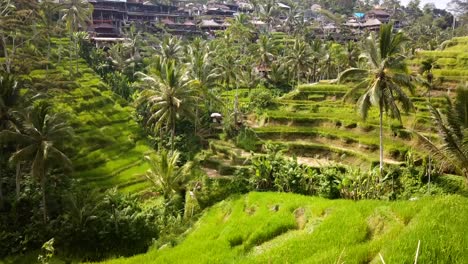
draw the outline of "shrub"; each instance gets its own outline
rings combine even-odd
[[[57,223],[57,230],[56,237],[58,248],[66,254],[88,260],[96,260],[115,255],[120,255],[127,256],[146,251],[154,239],[158,238],[158,226],[155,224],[159,214],[155,209],[149,208],[143,208],[138,200],[134,197],[119,193],[115,188],[102,195],[91,193],[87,191],[80,191],[70,195],[67,198],[65,213],[58,218]]]
[[[249,98],[249,108],[252,109],[259,110],[271,107],[275,105],[274,100],[274,98],[270,91],[261,89],[257,90],[258,89],[251,91]]]
[[[256,134],[252,129],[245,127],[243,127],[240,131],[236,138],[236,146],[237,146],[244,149],[249,151],[253,151],[257,150],[257,143],[259,139]]]

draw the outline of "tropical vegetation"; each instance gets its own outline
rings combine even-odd
[[[123,38],[113,43],[96,43],[96,38],[86,32],[92,19],[92,4],[81,0],[51,1],[0,0],[0,263],[67,263],[82,262],[135,263],[292,262],[416,262],[467,263],[466,200],[468,193],[468,70],[467,8],[463,1],[453,0],[454,14],[414,0],[404,7],[397,1],[380,1],[395,19],[373,31],[352,32],[343,22],[357,10],[372,10],[372,4],[364,1],[316,1],[311,13],[309,1],[281,2],[274,0],[250,1],[253,11],[229,18],[226,29],[199,36],[173,36],[162,25],[156,32],[136,22],[124,26]],[[341,37],[328,31],[329,24],[334,24]]]

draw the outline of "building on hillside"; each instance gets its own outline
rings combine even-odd
[[[385,11],[381,9],[376,9],[368,11],[365,15],[365,19],[367,20],[372,19],[377,19],[382,23],[388,23],[390,20],[391,15]]]
[[[123,37],[124,29],[130,26],[132,23],[138,27],[152,27],[157,31],[156,24],[170,25],[169,31],[174,29],[174,33],[181,32],[197,34],[197,29],[191,24],[195,24],[191,15],[175,6],[160,4],[154,4],[148,1],[136,0],[88,0],[93,6],[92,25],[89,31],[93,37],[102,38],[118,38]],[[193,23],[185,23],[190,20]]]
[[[369,31],[377,31],[380,29],[380,25],[383,23],[378,20],[379,19],[369,19],[365,21],[359,21],[355,19],[350,19],[343,25],[345,26],[355,33],[359,33],[366,30]]]

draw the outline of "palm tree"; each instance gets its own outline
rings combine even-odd
[[[380,174],[383,175],[383,113],[384,111],[392,117],[398,119],[401,123],[401,118],[398,101],[405,112],[410,111],[413,107],[410,99],[405,93],[402,87],[407,87],[413,93],[413,87],[404,59],[406,58],[399,53],[402,43],[407,40],[401,32],[394,34],[392,32],[393,28],[392,24],[380,26],[379,41],[377,41],[372,33],[365,41],[364,46],[365,54],[368,64],[368,68],[351,68],[343,72],[339,77],[339,81],[342,82],[352,77],[361,81],[345,95],[345,100],[355,95],[359,91],[366,89],[357,102],[357,107],[361,117],[365,120],[372,105],[377,106],[379,110],[380,144]]]
[[[73,41],[74,46],[75,50],[75,59],[77,60],[76,67],[76,72],[78,72],[78,52],[77,43],[78,39],[73,37],[73,33],[77,32],[81,29],[86,30],[87,23],[89,23],[91,19],[90,17],[92,13],[92,7],[87,0],[68,0],[64,5],[65,8],[61,10],[64,14],[62,17],[62,21],[65,21],[68,30],[70,34],[70,41]],[[72,52],[73,48],[70,44],[70,74],[72,70],[71,64],[72,58]],[[69,43],[72,44],[72,42]]]
[[[311,55],[310,59],[312,64],[312,80],[313,82],[317,82],[319,80],[318,75],[319,65],[321,61],[321,60],[324,56],[324,46],[321,40],[319,39],[315,39],[317,40],[312,41],[310,45],[311,49]]]
[[[274,58],[274,52],[275,48],[273,43],[271,37],[270,37],[266,35],[261,35],[259,39],[257,41],[257,49],[256,54],[258,55],[257,59],[258,63],[258,66],[264,68],[268,68],[271,64]]]
[[[454,167],[456,171],[462,175],[468,182],[468,83],[466,83],[457,87],[455,102],[453,103],[447,96],[447,105],[445,111],[441,111],[430,104],[429,108],[438,130],[438,132],[442,140],[442,145],[438,146],[427,138],[421,134],[417,133],[418,137],[420,138],[427,149],[441,162],[443,166],[449,166]]]
[[[260,5],[260,18],[268,24],[268,32],[272,32],[274,21],[275,23],[276,17],[279,13],[276,0],[266,0],[266,3]]]
[[[291,84],[290,82],[291,74],[288,67],[283,63],[279,61],[272,63],[270,70],[267,75],[266,78],[269,84],[273,86],[274,87],[276,87],[284,89],[289,89]]]
[[[423,75],[425,74],[426,80],[428,82],[423,82],[423,83],[427,88],[428,103],[431,104],[431,92],[434,86],[433,81],[433,76],[434,78],[432,71],[436,64],[434,59],[433,58],[429,58],[429,59],[422,61],[421,65],[419,69],[419,73]],[[429,154],[428,159],[428,192],[430,192],[431,175],[432,169],[432,156],[433,155]]]
[[[223,56],[219,56],[221,59],[216,66],[216,72],[219,80],[224,86],[226,90],[231,90],[231,84],[234,83],[235,87],[235,96],[233,106],[234,114],[233,112],[234,121],[237,126],[238,118],[238,84],[239,84],[236,80],[240,71],[239,63],[239,59],[233,54],[229,53]]]
[[[171,36],[172,37],[165,37],[161,43],[160,43],[158,52],[160,56],[164,62],[167,62],[171,60],[178,62],[179,62],[182,54],[182,47],[179,38]]]
[[[429,58],[421,62],[421,64],[419,68],[419,73],[423,75],[425,75],[426,79],[429,84],[432,84],[433,78],[434,77],[432,71],[435,68],[436,64],[435,60],[433,58]]]
[[[162,62],[158,69],[153,69],[153,72],[149,75],[140,72],[136,73],[141,77],[141,86],[142,90],[139,95],[136,101],[137,105],[145,107],[148,117],[146,120],[146,125],[160,131],[163,125],[167,131],[171,130],[171,149],[174,150],[174,144],[176,124],[176,119],[186,117],[193,118],[194,101],[196,101],[196,97],[193,92],[187,71],[184,67],[176,67],[175,62],[171,60],[167,62]]]
[[[201,90],[202,99],[208,101],[212,100],[214,96],[208,88],[215,87],[217,78],[219,77],[217,73],[214,65],[211,58],[215,54],[207,48],[206,42],[199,38],[196,38],[188,48],[188,62],[189,78],[195,81],[197,85]]]
[[[45,102],[41,102],[30,109],[24,119],[24,131],[19,131],[5,130],[0,133],[0,142],[13,142],[22,146],[19,150],[12,154],[10,158],[11,163],[16,164],[21,161],[31,161],[31,173],[33,177],[40,181],[42,192],[43,220],[47,223],[47,205],[46,196],[47,176],[51,168],[58,167],[71,168],[71,162],[67,156],[58,148],[59,144],[71,136],[72,132],[71,128],[67,123],[63,121],[60,115],[51,112],[51,106]]]
[[[5,73],[0,74],[0,132],[4,130],[10,129],[17,130],[17,122],[15,112],[19,105],[20,101],[20,90],[17,82],[13,75]],[[19,198],[20,188],[20,165],[18,162],[16,169],[16,193],[17,199]],[[0,209],[2,206],[3,200],[2,179],[0,175]],[[0,145],[0,157],[3,152],[3,147],[4,146]]]
[[[149,162],[150,168],[146,174],[147,179],[153,184],[155,188],[160,189],[166,202],[169,202],[173,196],[178,194],[185,188],[184,185],[187,181],[190,167],[190,163],[188,163],[182,167],[178,166],[180,154],[178,151],[168,151],[165,149],[160,149],[157,153],[145,156],[145,159]]]
[[[197,125],[199,121],[198,116],[200,102],[205,102],[205,107],[209,112],[213,106],[213,102],[219,103],[220,101],[213,92],[212,88],[216,86],[216,81],[219,76],[218,75],[211,59],[214,53],[207,48],[206,42],[199,38],[196,38],[188,48],[187,57],[189,73],[189,77],[194,89],[197,91],[198,95],[195,112],[195,133],[197,133]]]
[[[51,36],[53,32],[56,27],[56,21],[54,18],[54,14],[58,11],[59,5],[50,0],[45,0],[40,3],[39,17],[41,24],[42,22],[43,29],[47,43],[47,49],[46,58],[47,62],[46,67],[46,77],[49,69],[50,60],[51,46]]]
[[[297,80],[296,86],[300,83],[301,75],[309,69],[311,68],[312,64],[311,58],[312,56],[311,52],[310,47],[305,41],[299,38],[296,38],[292,47],[289,52],[286,56],[286,63],[291,66],[292,71],[295,73]]]
[[[345,46],[347,58],[347,63],[349,67],[354,68],[352,67],[357,67],[357,62],[359,58],[359,50],[358,45],[355,44],[355,42],[349,41]]]

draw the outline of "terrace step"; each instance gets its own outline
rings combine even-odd
[[[274,141],[274,143],[287,147],[289,154],[293,154],[299,157],[304,157],[317,159],[322,160],[339,160],[339,163],[348,164],[349,163],[349,157],[353,157],[357,158],[362,162],[358,162],[358,165],[373,163],[378,161],[378,155],[371,155],[368,153],[364,153],[355,149],[338,146],[333,145],[333,146],[324,144],[299,141],[291,142],[278,141]],[[386,157],[388,158],[384,158],[384,162],[388,164],[402,164],[402,162],[393,159]],[[351,162],[351,166],[352,165],[356,165],[355,162]]]

